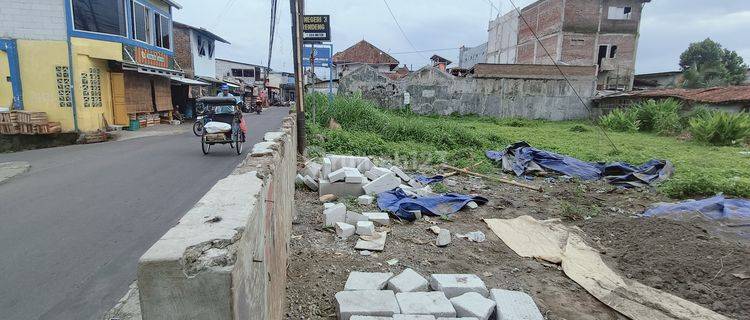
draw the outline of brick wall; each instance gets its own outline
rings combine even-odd
[[[562,43],[562,50],[561,61],[573,65],[593,65],[596,63],[594,54],[595,52],[596,37],[594,34],[564,33]]]
[[[596,33],[598,29],[599,18],[601,7],[601,0],[567,0],[565,4],[564,21],[563,29],[568,32],[579,33]]]
[[[192,58],[190,32],[187,28],[179,27],[176,24],[173,30],[174,44],[174,56],[176,61],[185,72],[187,77],[191,78],[195,75]]]
[[[65,10],[62,0],[0,0],[0,38],[6,38],[36,40],[66,40],[66,31]]]
[[[494,78],[501,77],[524,78],[551,78],[558,79],[562,78],[557,67],[550,65],[528,64],[524,65],[520,64],[477,64],[475,67],[475,78]],[[592,66],[563,66],[559,66],[568,77],[573,78],[579,77],[590,78],[594,78],[596,71],[596,67]]]
[[[624,33],[635,34],[638,32],[638,28],[641,16],[641,0],[603,0],[602,16],[601,17],[602,20],[600,32],[603,33]],[[632,10],[630,19],[626,20],[613,20],[608,18],[608,13],[609,7],[631,7]]]

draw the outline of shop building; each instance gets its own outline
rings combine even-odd
[[[15,110],[45,112],[50,121],[60,122],[63,131],[95,131],[114,124],[127,126],[132,119],[156,121],[155,116],[169,116],[172,108],[170,77],[182,77],[183,73],[173,57],[172,10],[181,6],[170,0],[37,0],[32,4],[22,0],[7,0],[0,12],[0,53],[0,78],[9,79],[10,87],[4,83],[0,87],[0,106],[9,105]]]

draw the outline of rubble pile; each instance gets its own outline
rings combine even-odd
[[[539,320],[544,319],[532,298],[524,292],[499,289],[488,290],[483,281],[475,274],[434,274],[426,278],[408,267],[397,275],[390,273],[362,272],[351,272],[344,286],[344,290],[335,294],[337,316],[339,320],[466,320],[483,320],[494,319],[505,320],[516,319]]]

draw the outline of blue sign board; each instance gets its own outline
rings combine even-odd
[[[311,54],[314,49],[314,67],[328,67],[332,62],[332,51],[330,46],[315,46],[314,48],[311,46],[304,46],[302,55],[303,63],[303,67],[310,67],[311,63],[310,64]]]

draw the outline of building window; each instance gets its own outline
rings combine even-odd
[[[171,49],[170,33],[171,35],[171,21],[166,17],[158,13],[154,13],[154,23],[155,45],[167,49]]]
[[[143,5],[139,3],[134,1],[132,3],[133,13],[134,39],[147,43],[151,44],[151,27],[149,11],[151,11]]]
[[[243,75],[242,69],[231,69],[231,72],[232,76],[237,77],[242,77]]]
[[[58,95],[59,107],[72,107],[71,96],[71,87],[69,69],[67,66],[56,66],[56,78]]]
[[[200,56],[204,56],[206,55],[207,47],[206,49],[208,41],[204,40],[201,36],[197,36],[198,55]]]
[[[252,78],[256,77],[255,76],[254,69],[243,69],[243,77]]]
[[[618,46],[614,45],[613,44],[610,48],[609,58],[615,58],[617,52]]]
[[[614,7],[610,6],[608,12],[608,19],[613,20],[630,20],[631,18],[632,8],[630,7]]]
[[[215,49],[215,42],[213,41],[209,41],[208,44],[208,54],[209,58],[213,58]]]
[[[86,31],[107,34],[125,36],[127,35],[127,29],[125,21],[125,13],[124,2],[121,0],[71,0],[72,4],[74,28],[81,31]]]

